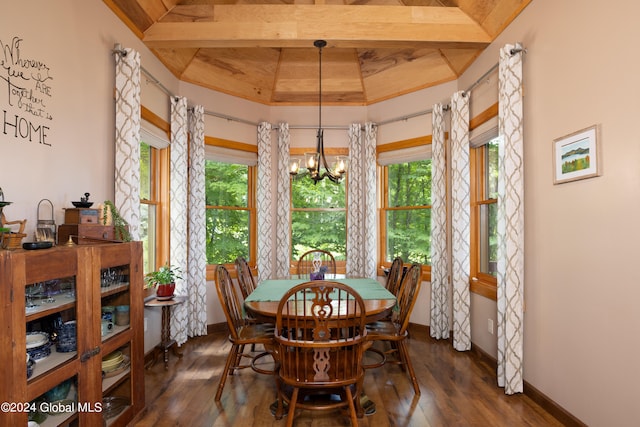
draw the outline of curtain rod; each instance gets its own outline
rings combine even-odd
[[[376,126],[381,126],[392,123],[407,120],[424,115],[432,114],[433,108],[386,120],[376,123]],[[204,114],[230,121],[233,121],[253,126],[257,126],[260,124],[245,119],[205,110]],[[167,89],[164,85],[147,70],[141,66],[141,71],[166,94],[171,97],[177,97],[172,92]],[[466,94],[470,92],[488,77],[500,64],[496,63],[486,72],[463,92]],[[126,55],[126,52],[119,43],[116,43],[112,53],[117,53],[121,55]],[[289,129],[316,129],[318,126],[300,125],[295,126],[289,126]],[[331,129],[348,130],[350,126],[323,126],[322,129]],[[512,56],[520,52],[527,53],[526,48],[514,48],[509,51]],[[272,125],[272,130],[278,130],[278,125]],[[449,109],[449,105],[447,103],[444,107],[445,111]]]
[[[423,115],[431,114],[433,112],[433,108],[418,112],[403,116],[390,119],[377,123],[378,126],[389,124],[394,122],[403,121]],[[485,81],[486,78],[498,68],[499,62],[494,65],[478,79],[466,89],[463,92],[467,94],[477,87],[481,82]],[[509,51],[511,56],[521,52],[527,53],[526,49],[522,48],[514,48]],[[448,104],[444,106],[445,111],[449,109],[449,105]]]
[[[149,80],[154,84],[158,86],[166,95],[172,98],[176,98],[176,95],[175,95],[170,91],[157,79],[147,70],[143,67],[141,65],[141,70],[146,76],[148,80],[149,82]]]

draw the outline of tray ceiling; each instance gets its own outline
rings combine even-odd
[[[176,77],[183,81],[267,105],[318,105],[318,50],[313,45],[314,40],[323,39],[328,42],[322,53],[322,101],[324,105],[367,105],[457,79],[500,32],[529,4],[531,0],[315,0],[103,0],[114,11]]]

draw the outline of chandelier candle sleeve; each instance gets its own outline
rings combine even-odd
[[[289,171],[291,175],[295,175],[299,172],[300,166],[300,159],[294,158],[292,159],[290,159],[290,164]]]

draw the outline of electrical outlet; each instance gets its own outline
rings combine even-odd
[[[488,332],[493,335],[494,333],[494,326],[493,319],[488,318]]]
[[[147,319],[145,316],[144,321],[144,332],[148,331],[147,330]]]

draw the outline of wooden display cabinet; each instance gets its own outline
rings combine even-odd
[[[58,227],[58,244],[63,245],[68,242],[70,236],[74,243],[82,245],[89,244],[95,244],[107,242],[113,242],[117,241],[115,235],[115,229],[113,226],[109,226],[90,224],[63,224]]]
[[[142,248],[141,242],[70,246],[39,250],[0,251],[0,363],[0,376],[6,383],[0,389],[0,402],[8,402],[9,406],[0,411],[0,425],[27,425],[30,410],[37,408],[51,413],[39,414],[32,411],[31,415],[39,419],[41,426],[75,425],[84,426],[125,426],[144,409],[144,341]],[[36,361],[31,377],[27,379],[27,332],[51,330],[54,320],[76,321],[76,351],[57,351],[56,345],[51,346],[51,354]],[[129,305],[130,324],[116,326],[106,335],[101,335],[102,305]],[[124,409],[116,415],[105,418],[103,399],[115,396],[126,402]],[[58,407],[45,400],[45,395],[52,399],[50,391],[68,380],[73,385],[65,400],[56,402]],[[121,352],[126,362],[104,374],[102,358],[116,351]],[[53,291],[49,292],[45,286],[53,286]]]

